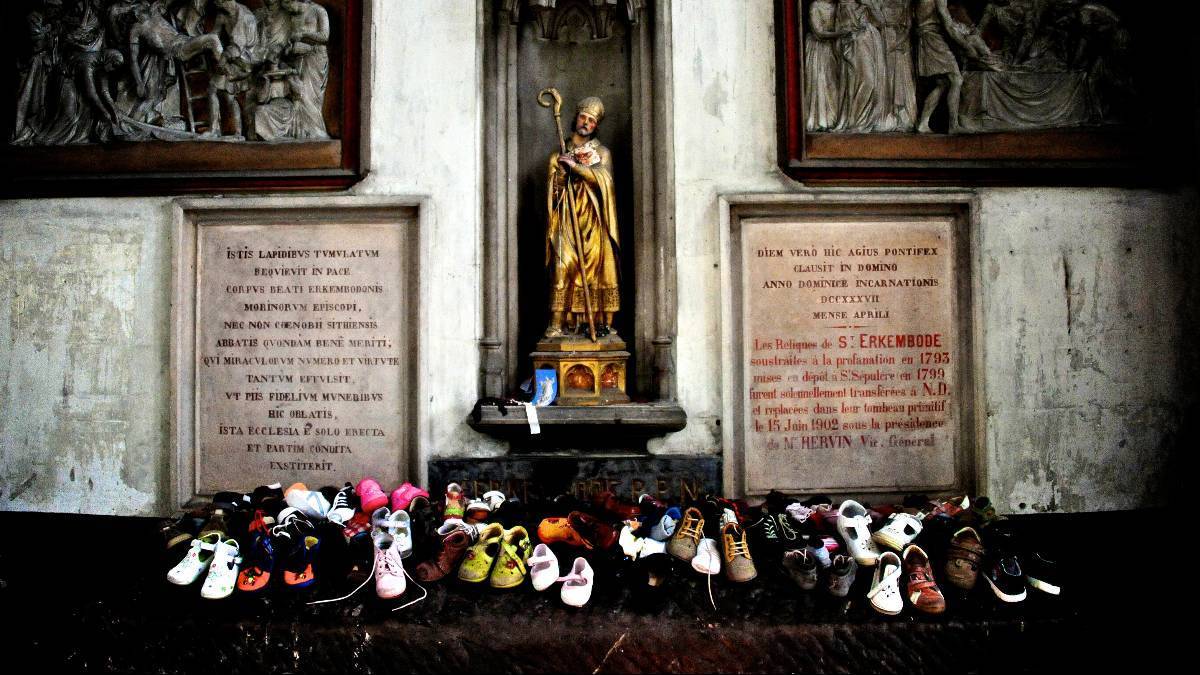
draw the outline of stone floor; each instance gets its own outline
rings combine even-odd
[[[1180,568],[1152,555],[1159,512],[1133,514],[1027,517],[1019,522],[1033,536],[1060,540],[1069,574],[1063,598],[1036,595],[1020,606],[1002,606],[982,587],[966,597],[951,596],[945,616],[884,618],[873,613],[863,599],[870,579],[862,574],[849,602],[797,590],[777,570],[764,569],[756,581],[736,586],[718,577],[713,581],[714,611],[703,578],[683,565],[658,595],[645,591],[627,565],[594,557],[599,582],[592,602],[581,610],[563,606],[554,589],[538,595],[529,587],[503,592],[446,581],[432,586],[425,601],[397,612],[374,597],[370,586],[340,603],[308,606],[304,602],[350,589],[327,587],[305,596],[283,594],[213,602],[200,599],[196,587],[174,588],[161,575],[170,562],[159,558],[153,520],[0,512],[8,536],[0,540],[0,607],[6,608],[5,642],[31,657],[39,670],[78,672],[266,672],[653,672],[972,673],[1071,672],[1136,664],[1135,673],[1169,665],[1187,620],[1168,616],[1169,597],[1188,593]],[[411,586],[405,600],[420,594]]]

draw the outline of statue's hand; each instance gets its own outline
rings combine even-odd
[[[560,164],[570,169],[573,169],[578,165],[573,155],[567,153],[559,154],[558,160]]]

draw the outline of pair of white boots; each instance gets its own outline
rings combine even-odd
[[[557,582],[563,582],[560,592],[561,601],[570,606],[583,607],[590,599],[594,584],[594,572],[587,560],[581,557],[576,558],[568,575],[559,577],[559,564],[556,556],[546,544],[538,544],[528,560],[532,585],[536,591],[544,591]]]
[[[170,583],[183,586],[192,584],[207,571],[207,576],[201,588],[201,597],[208,599],[222,599],[231,596],[236,583],[241,560],[239,543],[231,538],[222,540],[221,534],[213,532],[194,539],[188,552],[181,561],[168,572],[167,578]]]

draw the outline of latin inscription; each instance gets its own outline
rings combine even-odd
[[[373,474],[389,485],[398,478],[402,383],[400,225],[311,225],[231,226],[200,227],[197,333],[197,434],[200,490],[247,489],[259,484],[300,480],[314,488]]]

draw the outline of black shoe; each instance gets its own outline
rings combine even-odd
[[[511,497],[502,503],[492,514],[492,518],[493,522],[498,522],[502,524],[504,528],[509,529],[526,523],[528,519],[528,510],[525,505],[519,498]]]
[[[1030,587],[1051,595],[1058,596],[1061,592],[1060,579],[1057,562],[1045,554],[1038,552],[1034,552],[1025,558],[1024,573],[1025,580]]]
[[[258,509],[263,510],[265,514],[273,518],[277,516],[284,506],[284,496],[282,486],[277,483],[270,485],[265,485],[255,488],[251,496],[251,510]]]
[[[997,598],[1009,604],[1024,601],[1027,596],[1026,584],[1014,536],[1007,530],[993,530],[985,543],[990,554],[990,559],[984,569],[984,577]]]

